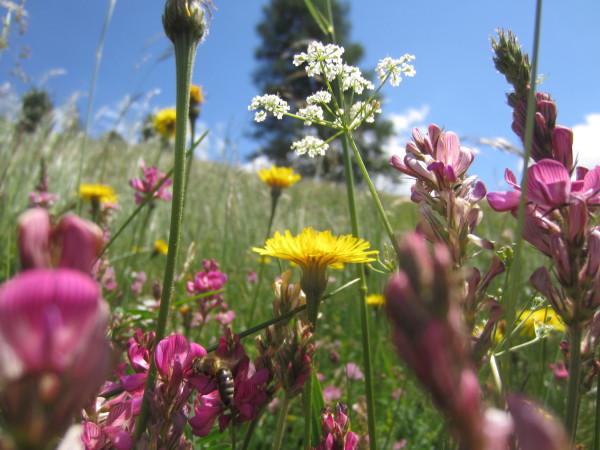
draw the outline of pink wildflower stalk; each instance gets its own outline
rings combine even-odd
[[[453,432],[464,448],[469,449],[485,448],[485,441],[480,400],[481,393],[472,361],[469,343],[470,338],[463,325],[458,302],[463,289],[461,279],[452,269],[452,259],[448,250],[442,243],[435,243],[432,254],[427,248],[425,241],[417,234],[406,235],[401,243],[400,270],[393,275],[385,292],[387,312],[393,326],[393,341],[400,355],[414,372],[418,380],[431,395],[434,402],[449,422]]]
[[[143,162],[139,165],[144,175],[144,179],[136,178],[129,181],[130,186],[135,190],[135,198],[136,204],[140,204],[149,194],[154,199],[170,200],[173,194],[165,190],[172,184],[172,180],[169,178],[154,192],[157,185],[165,179],[166,174],[159,172],[156,166],[148,168]]]
[[[349,431],[350,423],[348,416],[348,407],[343,403],[337,402],[334,415],[329,407],[321,409],[322,429],[322,440],[316,448],[316,450],[335,450],[339,449],[348,450],[352,450],[357,449],[360,442],[359,436],[353,432]]]

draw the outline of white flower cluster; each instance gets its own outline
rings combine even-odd
[[[344,65],[344,69],[341,75],[342,81],[342,87],[343,91],[348,91],[346,90],[352,89],[356,94],[361,95],[364,89],[374,89],[374,85],[368,80],[363,77],[361,72],[359,68],[352,66]]]
[[[307,96],[306,102],[310,105],[319,103],[326,104],[330,102],[332,98],[331,94],[327,91],[319,91],[312,95],[308,97]]]
[[[336,76],[342,72],[344,64],[341,55],[345,52],[344,48],[333,44],[324,45],[320,42],[314,41],[309,44],[307,51],[294,56],[293,64],[297,66],[306,63],[306,71],[309,76],[313,77],[320,74],[324,75],[327,80],[332,81]]]
[[[266,94],[262,96],[256,96],[252,99],[251,104],[247,109],[251,111],[262,108],[265,110],[257,111],[255,114],[254,120],[257,122],[261,122],[265,120],[268,112],[280,120],[282,119],[284,114],[288,112],[290,108],[286,101],[285,101],[278,96]]]
[[[324,119],[324,114],[323,109],[319,106],[314,105],[310,105],[305,108],[301,108],[298,112],[298,116],[300,116],[306,119],[304,123],[306,126],[310,126],[314,122],[322,122]]]
[[[379,79],[382,81],[389,75],[390,84],[393,86],[398,86],[402,80],[401,75],[410,77],[414,76],[416,72],[413,65],[407,64],[415,59],[414,55],[406,54],[398,59],[387,57],[381,60],[377,66],[376,71],[379,75]]]
[[[352,122],[352,129],[356,123],[356,127],[357,126],[364,121],[370,123],[374,122],[376,113],[381,113],[380,102],[374,100],[369,103],[359,101],[352,105],[350,112],[350,118]]]
[[[308,154],[308,156],[312,158],[318,155],[324,155],[328,149],[329,145],[322,140],[313,136],[308,136],[303,139],[299,141],[293,143],[291,147],[297,155],[301,155]]]

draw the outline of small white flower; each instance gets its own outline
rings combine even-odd
[[[379,79],[382,81],[389,75],[390,84],[393,86],[398,86],[402,80],[401,75],[412,77],[416,74],[416,72],[413,65],[407,63],[415,59],[414,55],[406,54],[399,59],[395,59],[388,57],[381,60],[377,66],[376,71],[379,75]]]
[[[298,111],[298,115],[306,119],[304,123],[306,126],[310,126],[314,122],[322,122],[324,119],[324,113],[321,107],[314,105],[310,105],[305,108],[303,108]]]
[[[330,81],[334,79],[343,69],[343,61],[341,56],[344,52],[344,48],[333,44],[323,45],[321,42],[315,41],[310,43],[306,53],[302,53],[295,55],[293,61],[294,65],[299,66],[303,63],[307,63],[306,70],[307,74],[312,77],[316,75],[322,74]]]
[[[248,108],[250,111],[262,108],[266,111],[260,111],[255,114],[255,121],[260,122],[265,120],[268,112],[280,120],[282,119],[284,114],[288,112],[290,108],[286,101],[285,101],[278,96],[266,94],[262,96],[256,96],[252,99],[251,104]]]
[[[380,102],[374,100],[370,103],[360,102],[360,101],[351,106],[350,115],[351,122],[350,129],[353,129],[357,127],[364,121],[368,123],[373,123],[375,119],[375,113],[381,113]]]
[[[329,145],[320,139],[313,136],[308,136],[303,139],[299,141],[293,143],[291,147],[297,155],[301,155],[308,154],[308,156],[312,158],[318,155],[324,155],[328,149]]]
[[[331,94],[327,91],[320,91],[308,97],[307,98],[306,100],[309,105],[319,103],[328,104],[331,100]]]
[[[362,94],[364,89],[374,89],[374,85],[368,80],[363,77],[361,71],[357,67],[346,65],[344,65],[342,75],[342,87],[343,91],[353,89],[356,94]]]

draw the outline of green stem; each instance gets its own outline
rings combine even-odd
[[[524,227],[527,185],[528,181],[528,167],[534,131],[534,119],[536,106],[535,87],[537,76],[537,68],[539,44],[539,39],[541,32],[541,12],[542,0],[537,0],[531,73],[530,77],[531,83],[528,94],[525,127],[523,164],[523,176],[521,182],[521,196],[518,208],[516,229],[515,234],[517,240],[512,260],[510,272],[507,276],[507,287],[502,299],[503,303],[506,307],[505,315],[507,322],[506,334],[507,338],[507,345],[510,346],[510,341],[517,318],[516,312],[521,284],[522,270],[522,249],[524,244],[522,236]],[[510,388],[512,376],[516,371],[512,368],[512,360],[509,359],[503,372],[504,378],[507,382],[505,387]]]
[[[373,383],[371,357],[371,352],[367,305],[366,301],[367,287],[365,271],[363,264],[358,264],[357,269],[359,280],[359,293],[361,324],[361,333],[363,352],[363,359],[365,378],[365,390],[367,406],[368,426],[371,450],[377,449],[377,442]],[[355,237],[359,238],[359,227],[352,167],[352,163],[348,143],[353,147],[354,155],[369,186],[373,187],[372,194],[380,213],[384,217],[383,221],[389,236],[398,255],[398,250],[391,227],[364,165],[354,142],[347,133],[342,141],[349,210],[352,227],[352,232]]]
[[[157,322],[155,332],[155,343],[159,343],[165,336],[167,323],[174,284],[174,278],[179,248],[185,196],[186,136],[188,120],[176,120],[176,126],[174,170],[173,177],[173,192],[169,241],[169,245],[163,281],[163,286]],[[197,41],[187,33],[180,33],[174,41],[177,89],[176,104],[176,117],[187,118],[189,111],[190,84]],[[138,441],[146,427],[150,412],[148,395],[144,395],[139,416],[135,428],[135,437]],[[155,359],[151,357],[151,362],[145,387],[145,394],[153,390],[156,379],[156,368]]]
[[[573,444],[575,443],[580,400],[581,364],[581,349],[582,327],[579,323],[573,323],[569,328],[569,357],[567,393],[565,412],[565,427],[571,438]]]
[[[348,132],[348,141],[352,148],[355,159],[372,196],[381,221],[394,249],[398,256],[400,253],[399,246],[392,227],[388,219],[387,215],[372,181],[371,179],[354,140],[350,137]]]
[[[262,283],[263,279],[263,274],[265,265],[262,257],[259,262],[259,266],[258,270],[256,287],[253,299],[251,306],[248,324],[252,324],[258,300],[258,297]],[[271,234],[272,225],[274,221],[274,218],[278,201],[281,194],[281,189],[272,188],[271,195],[271,209],[270,216],[264,241],[270,238]]]
[[[284,394],[284,398],[279,411],[279,415],[277,423],[275,437],[273,447],[274,450],[279,450],[281,447],[282,439],[287,417],[287,414],[289,407],[291,399],[285,392]]]

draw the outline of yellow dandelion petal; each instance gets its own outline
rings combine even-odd
[[[204,99],[201,86],[191,85],[190,88],[190,100],[191,102],[196,104],[200,104],[204,103]]]
[[[161,254],[166,255],[168,252],[168,244],[165,240],[161,239],[159,239],[155,241],[154,249],[155,247],[155,252]]]
[[[153,122],[156,132],[160,135],[165,138],[170,138],[175,135],[176,113],[175,109],[171,108],[167,108],[160,111],[152,118]]]
[[[267,240],[264,248],[253,248],[258,254],[289,260],[297,264],[304,270],[314,270],[323,269],[334,264],[345,263],[363,263],[377,260],[370,255],[378,255],[378,250],[368,250],[370,246],[369,242],[349,235],[334,237],[330,231],[318,232],[309,227],[304,229],[300,235],[292,236],[290,231],[286,230],[284,235],[276,231],[273,238]]]
[[[565,327],[552,307],[548,307],[542,308],[535,311],[526,310],[520,315],[519,322],[524,322],[521,326],[521,334],[526,334],[531,337],[535,336],[536,324],[542,323],[556,332],[565,332]]]
[[[366,297],[366,301],[367,305],[376,306],[381,306],[385,305],[386,301],[384,295],[380,294],[371,294]]]
[[[294,174],[293,168],[289,167],[281,167],[273,166],[269,169],[263,168],[257,173],[262,181],[273,188],[278,188],[280,189],[289,187],[301,179],[301,174]]]
[[[115,193],[113,188],[107,185],[95,184],[82,184],[79,188],[79,196],[85,200],[92,202],[115,204],[118,203],[118,199]]]

